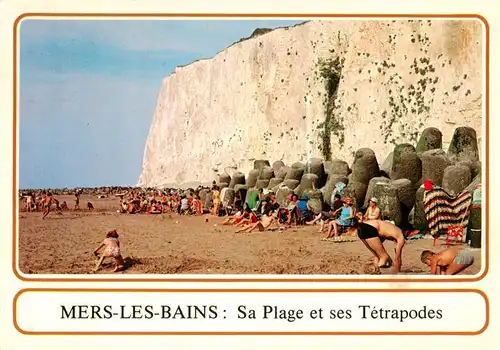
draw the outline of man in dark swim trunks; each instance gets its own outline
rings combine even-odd
[[[395,225],[389,222],[380,220],[365,220],[362,214],[358,213],[356,216],[358,220],[358,236],[365,245],[372,253],[375,257],[374,261],[377,266],[384,268],[391,267],[392,263],[391,259],[384,247],[383,242],[387,239],[396,243],[394,263],[394,268],[396,273],[400,271],[402,263],[402,251],[405,244],[405,239],[402,230]]]

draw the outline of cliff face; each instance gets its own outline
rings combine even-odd
[[[483,27],[480,21],[415,20],[362,21],[337,20],[333,21],[313,21],[290,28],[280,28],[234,44],[211,59],[199,61],[180,68],[164,79],[154,117],[146,144],[139,186],[153,186],[194,182],[209,182],[216,178],[216,174],[235,169],[246,172],[252,168],[254,159],[282,160],[287,164],[313,157],[343,159],[350,162],[355,151],[363,146],[373,148],[381,164],[396,143],[407,142],[415,144],[419,133],[427,127],[437,127],[442,131],[445,148],[457,126],[466,125],[475,129],[480,140],[482,133],[481,127],[483,82],[482,77]]]

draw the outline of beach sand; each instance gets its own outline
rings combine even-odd
[[[130,267],[122,273],[129,274],[324,274],[328,275],[345,274],[364,274],[365,267],[372,257],[370,253],[360,241],[340,243],[325,242],[320,239],[326,235],[316,232],[318,227],[301,227],[281,232],[258,232],[235,234],[235,228],[219,224],[226,218],[218,218],[208,215],[197,217],[172,214],[154,215],[129,215],[116,213],[120,200],[114,196],[104,199],[82,195],[79,206],[86,208],[87,201],[91,201],[96,209],[93,213],[86,210],[64,212],[63,216],[52,212],[47,219],[42,220],[40,212],[32,213],[20,212],[19,217],[19,264],[22,272],[28,274],[90,274],[98,259],[91,253],[104,238],[107,230],[117,229],[120,235],[123,256]],[[420,262],[420,255],[423,249],[433,249],[433,240],[424,239],[408,242],[403,252],[402,274],[425,274],[429,269]],[[475,264],[466,270],[461,274],[477,274],[481,268],[481,250],[474,250]],[[98,273],[112,273],[113,262],[106,260],[104,266]],[[55,196],[61,201],[65,200],[71,209],[74,205],[74,196]],[[384,244],[389,254],[393,256],[395,244],[388,242]],[[446,248],[441,240],[437,250]],[[391,272],[383,270],[384,275]]]

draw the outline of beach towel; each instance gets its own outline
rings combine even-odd
[[[429,231],[432,236],[436,237],[442,234],[447,235],[449,225],[466,227],[468,223],[472,198],[471,192],[463,192],[455,197],[450,195],[443,188],[433,187],[435,188],[424,192],[424,210]]]

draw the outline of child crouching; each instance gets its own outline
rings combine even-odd
[[[105,251],[100,258],[94,270],[94,272],[98,271],[105,258],[108,257],[114,258],[116,266],[113,272],[123,271],[124,267],[124,261],[121,255],[120,246],[119,236],[116,230],[111,230],[107,232],[106,237],[102,243],[94,250],[94,255],[98,256],[98,252],[101,248],[105,247]]]

